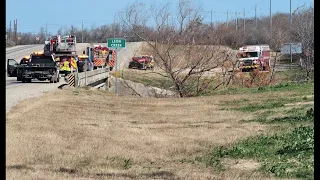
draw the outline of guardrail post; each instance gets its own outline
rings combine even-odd
[[[107,77],[105,83],[105,90],[108,91],[109,91],[109,77]]]
[[[79,79],[78,72],[76,72],[75,79],[75,86],[76,88],[79,87]]]
[[[87,86],[87,69],[88,61],[86,59],[85,64],[85,86]]]

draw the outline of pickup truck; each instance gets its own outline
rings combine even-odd
[[[8,59],[7,66],[7,72],[9,77],[17,77],[17,81],[22,81],[23,83],[27,82],[31,82],[32,79],[37,79],[41,81],[49,80],[51,84],[52,83],[56,83],[59,82],[60,78],[59,73],[59,68],[57,64],[54,59],[53,55],[48,55],[41,53],[34,53],[30,55],[30,59],[28,62],[22,63],[19,64],[16,60],[12,59]]]

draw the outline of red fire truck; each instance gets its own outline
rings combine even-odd
[[[250,45],[244,46],[239,48],[237,55],[238,60],[238,68],[245,72],[255,69],[265,70],[267,68],[266,67],[270,66],[270,50],[269,45],[261,44],[263,45]]]

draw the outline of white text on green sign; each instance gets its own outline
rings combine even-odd
[[[124,48],[125,46],[126,40],[124,39],[108,39],[108,43],[107,43],[109,48]]]

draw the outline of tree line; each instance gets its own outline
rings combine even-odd
[[[200,9],[194,10],[189,9],[185,11],[193,11],[193,15],[188,15],[179,18],[189,19],[189,21],[184,23],[180,29],[184,27],[193,35],[189,37],[195,44],[204,45],[204,44],[221,45],[225,45],[234,48],[247,44],[269,44],[271,48],[276,50],[279,49],[280,45],[287,42],[301,42],[306,47],[313,50],[314,28],[314,7],[300,7],[293,12],[292,17],[292,24],[290,24],[290,14],[286,13],[277,13],[272,16],[272,30],[270,26],[270,17],[266,16],[256,18],[238,18],[238,21],[234,20],[230,20],[228,23],[224,22],[220,22],[212,24],[208,23],[203,23],[203,17]],[[119,22],[117,23],[90,28],[84,28],[83,30],[72,25],[69,27],[59,29],[55,34],[66,35],[73,34],[77,36],[77,42],[91,43],[95,42],[99,43],[106,42],[108,38],[117,37],[125,37],[129,41],[142,41],[131,31],[135,30],[126,28]],[[20,45],[31,44],[43,44],[46,38],[46,32],[44,27],[42,27],[38,34],[17,32],[17,36],[21,39],[17,40],[11,39],[7,41],[7,45],[15,45],[16,43]],[[157,25],[153,27],[140,24],[134,28],[139,28],[141,32],[148,33],[148,37],[150,41],[157,39]],[[166,28],[169,32],[171,29],[175,29],[174,25],[175,23],[169,20],[169,17],[163,17],[160,15],[163,24],[162,28]],[[38,42],[35,37],[40,37]],[[174,33],[179,33],[178,30]],[[156,18],[160,21],[159,17]]]

